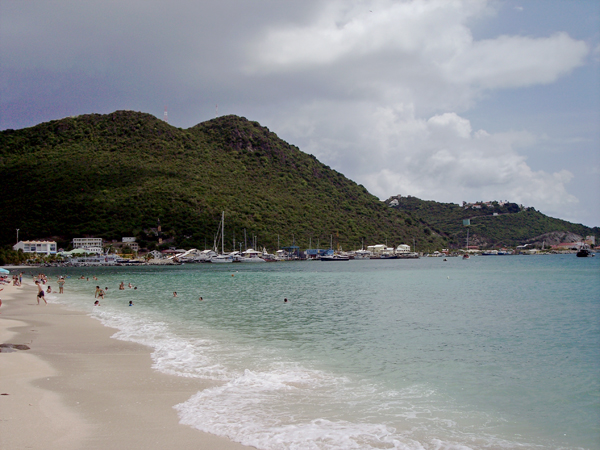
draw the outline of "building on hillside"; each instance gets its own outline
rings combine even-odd
[[[72,242],[73,248],[75,249],[79,248],[87,250],[90,252],[102,252],[102,248],[103,242],[102,238],[74,238]]]
[[[12,247],[15,251],[21,250],[25,253],[36,253],[41,254],[52,255],[57,253],[57,243],[54,241],[20,241]]]
[[[561,243],[557,245],[551,246],[552,249],[557,250],[579,250],[582,248],[583,244],[582,242],[572,242],[568,243]]]
[[[128,246],[132,251],[137,252],[139,251],[139,245],[140,244],[136,243],[136,238],[134,237],[122,237],[122,239],[123,247]]]
[[[137,252],[139,251],[139,244],[136,242],[129,242],[123,244],[123,247],[129,247],[132,251]]]

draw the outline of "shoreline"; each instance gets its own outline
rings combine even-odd
[[[0,294],[3,303],[0,309],[0,343],[23,344],[30,346],[30,350],[17,350],[0,353],[0,409],[3,413],[0,422],[0,447],[7,450],[24,448],[41,449],[117,448],[121,447],[155,449],[163,448],[240,450],[251,448],[218,436],[208,434],[179,423],[179,418],[173,406],[188,399],[197,392],[213,385],[208,381],[163,374],[152,369],[151,349],[143,345],[110,338],[116,330],[106,327],[85,313],[69,310],[64,306],[52,303],[37,305],[35,298],[36,289],[27,283],[20,287],[5,285]]]

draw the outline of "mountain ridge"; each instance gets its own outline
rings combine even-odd
[[[443,203],[430,200],[422,200],[416,197],[396,195],[388,198],[385,202],[392,208],[401,211],[430,225],[432,229],[446,237],[450,248],[465,247],[467,228],[469,228],[469,241],[471,245],[477,245],[483,248],[513,247],[524,244],[543,246],[547,239],[547,245],[556,244],[559,236],[566,238],[569,234],[583,238],[590,235],[600,237],[600,228],[571,223],[564,220],[549,217],[531,207],[524,207],[515,203],[494,201],[460,205],[452,203]],[[468,227],[462,224],[465,219],[471,220]]]
[[[236,248],[246,230],[246,236],[257,236],[258,244],[273,248],[276,243],[327,246],[332,239],[335,247],[358,248],[363,244],[387,242],[396,245],[415,239],[432,250],[443,245],[443,238],[424,227],[407,219],[406,215],[391,209],[361,186],[279,138],[271,131],[257,123],[238,116],[222,116],[185,129],[177,128],[148,114],[129,111],[116,111],[110,114],[89,114],[47,122],[21,130],[0,131],[0,166],[5,184],[5,212],[0,215],[0,243],[14,243],[14,231],[19,227],[23,239],[56,236],[65,244],[74,237],[91,235],[117,241],[123,236],[135,236],[144,244],[155,247],[155,236],[148,232],[160,220],[165,238],[172,238],[172,245],[192,247],[211,246],[221,212],[226,211],[227,248],[233,249],[233,232],[236,236]]]

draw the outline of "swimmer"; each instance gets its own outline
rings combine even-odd
[[[133,288],[135,289],[133,290],[137,290],[137,286]]]
[[[133,287],[131,283],[128,283],[128,287],[131,288]]]
[[[128,307],[129,306],[133,306],[134,305],[132,301],[130,299]]]
[[[284,298],[284,303],[287,303],[288,301],[288,299],[286,298]]]
[[[177,297],[177,292],[175,292],[177,291],[173,292],[173,297]]]
[[[98,298],[100,298],[104,299],[105,291],[101,289],[100,289],[98,293]]]
[[[99,300],[97,300],[94,302],[94,306],[100,306]]]
[[[119,286],[119,290],[123,290],[125,289],[124,282],[121,282]]]
[[[203,297],[201,297],[200,296],[199,301],[203,301]]]
[[[51,286],[48,286],[47,291],[47,293],[51,293],[52,291]]]
[[[100,287],[98,286],[96,286],[95,294],[95,298],[97,298],[100,291]]]

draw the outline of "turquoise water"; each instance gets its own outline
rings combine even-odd
[[[67,274],[66,295],[49,298],[82,310],[120,330],[115,337],[152,346],[155,369],[181,376],[220,380],[218,387],[202,391],[176,407],[182,423],[263,449],[356,449],[385,448],[412,449],[467,449],[600,448],[600,258],[577,258],[573,255],[548,256],[495,256],[487,257],[407,260],[213,265],[207,264],[166,267],[46,269],[47,275]],[[101,307],[92,307],[95,284],[109,288]],[[119,291],[120,281],[139,287]],[[90,281],[76,279],[83,273]]]

